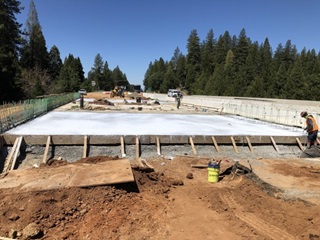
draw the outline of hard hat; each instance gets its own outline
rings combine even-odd
[[[308,113],[306,111],[302,111],[300,114],[301,117],[305,117]]]

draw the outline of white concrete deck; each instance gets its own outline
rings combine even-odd
[[[84,112],[50,112],[27,123],[19,126],[6,132],[7,134],[22,135],[190,135],[233,136],[299,136],[303,135],[302,129],[298,128],[292,128],[241,118],[229,117],[217,115],[205,115],[195,114],[191,115],[179,114],[154,114],[140,113],[136,114],[128,113]]]

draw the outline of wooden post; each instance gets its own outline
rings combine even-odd
[[[20,138],[16,138],[13,146],[11,149],[9,154],[5,162],[4,169],[3,167],[3,172],[7,172],[10,168],[11,164],[11,160],[15,152],[19,139]]]
[[[138,160],[140,156],[140,150],[139,139],[137,135],[136,138],[136,160]]]
[[[303,150],[304,150],[303,146],[299,138],[296,138],[296,140],[300,149]]]
[[[13,170],[15,166],[16,161],[18,156],[18,154],[20,150],[21,145],[23,137],[19,137],[18,140],[17,146],[16,147],[15,152],[11,166],[11,170]]]
[[[220,149],[214,136],[212,136],[212,139],[215,147],[218,153],[219,151],[220,153]]]
[[[229,137],[231,138],[232,144],[234,149],[236,153],[240,153],[238,152],[238,148],[237,147],[233,136]]]
[[[279,150],[275,141],[273,137],[271,136],[270,138],[273,145],[276,151],[279,152]]]
[[[250,140],[249,137],[246,136],[246,138],[250,151],[253,152],[253,148]]]
[[[124,144],[124,140],[123,136],[120,137],[121,147],[121,152],[122,158],[126,157]]]
[[[49,151],[49,147],[51,143],[51,136],[48,136],[46,144],[45,152],[44,153],[42,163],[46,164],[47,162],[47,156]]]
[[[157,149],[157,154],[160,155],[161,155],[160,141],[159,137],[156,137]]]
[[[84,141],[83,156],[81,157],[86,158],[87,156],[88,142],[88,137],[86,136],[84,136]]]
[[[189,137],[190,143],[191,144],[194,155],[198,155],[197,154],[194,144],[192,137]]]

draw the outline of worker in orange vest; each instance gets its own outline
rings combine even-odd
[[[318,145],[317,139],[318,129],[318,125],[316,122],[315,118],[310,114],[309,115],[306,111],[302,111],[304,112],[301,112],[300,116],[306,119],[306,128],[303,130],[307,131],[308,135],[307,140],[307,148],[310,148],[312,143],[313,144],[316,146]]]

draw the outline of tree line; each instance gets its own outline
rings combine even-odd
[[[17,22],[16,15],[21,13],[22,8],[20,2],[16,0],[0,0],[0,98],[0,102],[35,98],[39,96],[44,95],[68,92],[76,92],[81,88],[85,88],[89,91],[94,90],[111,90],[117,85],[127,86],[129,89],[130,85],[126,76],[118,66],[111,71],[106,60],[105,63],[99,53],[96,55],[93,66],[89,72],[87,78],[84,75],[83,67],[80,58],[74,56],[71,53],[62,61],[58,47],[53,45],[49,51],[47,49],[45,37],[44,37],[34,2],[35,1],[31,0],[27,19],[25,27],[22,31],[22,24]]]
[[[216,38],[212,29],[210,29],[205,40],[201,42],[196,29],[192,30],[187,40],[187,55],[183,54],[177,46],[170,61],[165,61],[162,57],[150,63],[144,78],[144,86],[147,91],[153,91],[165,93],[172,88],[178,88],[190,94],[206,95],[252,97],[268,98],[320,100],[320,96],[317,95],[320,89],[320,54],[313,49],[309,50],[303,48],[301,52],[298,52],[296,47],[289,39],[284,46],[280,43],[273,53],[267,37],[261,45],[256,41],[252,41],[246,35],[245,29],[241,30],[239,36],[231,36],[228,31]]]

